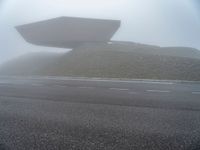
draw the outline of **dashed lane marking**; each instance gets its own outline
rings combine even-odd
[[[86,89],[94,89],[94,87],[79,87],[77,88]]]
[[[124,91],[128,91],[129,89],[116,88],[110,88],[108,89],[113,90]]]
[[[158,90],[147,90],[147,92],[151,92],[164,93],[169,93],[171,91]]]

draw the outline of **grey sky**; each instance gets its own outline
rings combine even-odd
[[[149,44],[153,44],[163,46],[185,46],[194,47],[200,49],[200,8],[200,4],[198,7],[198,0],[55,0],[0,0],[0,62],[17,55],[32,51],[45,51],[49,50],[56,51],[65,51],[62,49],[48,48],[35,46],[25,42],[19,34],[15,31],[14,26],[37,21],[63,16],[84,17],[111,19],[118,19],[122,21],[122,26],[113,39],[118,40],[123,40]]]

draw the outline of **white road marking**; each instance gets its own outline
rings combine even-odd
[[[150,84],[159,84],[168,85],[172,85],[176,83],[170,82],[166,82],[162,81],[158,82],[160,81],[140,81],[134,80],[136,81],[132,80],[126,80],[128,81],[124,80],[111,80],[97,79],[69,79],[67,80],[78,81],[82,81],[97,82],[103,82],[118,83],[135,83]]]
[[[128,91],[129,89],[116,88],[110,88],[108,89],[113,90],[124,91]]]
[[[151,84],[161,84],[172,85],[176,83],[175,81],[159,80],[143,79],[131,79],[133,80],[126,79],[128,80],[124,79],[112,78],[108,79],[100,78],[88,78],[82,77],[84,78],[79,77],[81,78],[71,77],[62,77],[46,76],[48,77],[44,77],[42,78],[49,79],[61,80],[76,81],[82,81],[97,82],[104,82],[119,83],[136,83]]]
[[[70,86],[60,85],[53,85],[53,86],[61,88],[66,88]]]
[[[192,92],[192,94],[196,94],[197,96],[197,94],[200,95],[200,92]]]
[[[157,90],[147,90],[147,92],[152,92],[165,93],[169,93],[170,91]]]
[[[77,88],[86,89],[94,89],[94,87],[79,87]]]

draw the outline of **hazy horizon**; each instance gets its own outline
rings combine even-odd
[[[180,46],[196,48],[200,50],[200,41],[199,43],[200,35],[200,10],[199,12],[200,4],[197,0],[147,0],[149,1],[141,0],[100,0],[84,0],[86,1],[76,0],[71,1],[65,0],[60,0],[56,1],[50,0],[42,0],[44,1],[36,0],[32,1],[20,0],[0,0],[0,42],[1,40],[0,49],[0,63],[5,60],[26,52],[39,51],[55,51],[62,52],[66,49],[60,49],[31,45],[24,40],[15,29],[15,26],[38,21],[64,16],[91,18],[111,19],[122,20],[122,26],[112,39],[114,40],[131,41],[140,43],[163,46]]]

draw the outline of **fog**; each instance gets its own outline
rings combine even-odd
[[[122,24],[120,29],[113,38],[113,40],[120,40],[164,46],[183,46],[192,47],[200,49],[200,17],[199,4],[198,0],[83,0],[41,0],[0,0],[0,63],[1,63],[9,59],[27,52],[38,51],[45,51],[64,52],[68,50],[62,49],[36,46],[26,42],[24,40],[15,29],[15,26],[38,21],[62,16],[83,17],[91,18],[114,19],[121,20]]]

